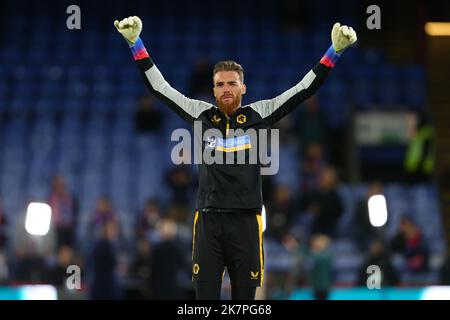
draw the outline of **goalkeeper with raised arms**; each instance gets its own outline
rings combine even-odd
[[[235,164],[206,163],[202,161],[199,168],[199,183],[193,227],[192,275],[197,299],[220,299],[221,286],[226,266],[231,280],[232,299],[249,300],[255,299],[256,287],[261,286],[264,278],[264,263],[261,210],[263,204],[261,186],[261,163],[251,164],[246,162]],[[115,20],[114,25],[127,41],[138,67],[149,90],[175,112],[189,122],[200,121],[202,125],[202,134],[209,129],[214,129],[221,134],[223,138],[211,136],[202,141],[202,151],[208,148],[217,153],[230,153],[234,156],[239,152],[249,152],[252,147],[257,148],[260,138],[243,134],[233,136],[232,132],[242,132],[249,129],[269,129],[275,123],[316,92],[334,66],[344,50],[358,40],[355,31],[349,27],[335,23],[331,32],[332,44],[321,59],[303,78],[299,83],[273,99],[264,100],[241,106],[242,96],[246,91],[242,66],[234,61],[221,61],[216,64],[212,73],[213,79],[213,92],[217,105],[197,100],[189,99],[173,88],[164,78],[150,57],[140,37],[142,22],[138,16],[132,16],[119,21]]]

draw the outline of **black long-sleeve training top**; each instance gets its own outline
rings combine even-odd
[[[316,92],[336,62],[339,56],[331,46],[319,62],[305,75],[301,81],[291,88],[274,98],[251,103],[240,107],[232,115],[227,116],[215,105],[202,101],[188,98],[170,86],[149,56],[141,40],[139,39],[131,48],[134,58],[150,92],[162,101],[177,114],[192,124],[198,120],[201,124],[201,146],[202,154],[206,153],[218,158],[223,157],[223,163],[201,160],[199,171],[199,186],[197,196],[197,209],[202,210],[214,209],[215,211],[228,212],[244,211],[257,212],[261,210],[263,204],[261,174],[261,162],[258,155],[258,161],[250,161],[251,152],[259,149],[261,141],[258,133],[260,129],[269,129],[278,121],[306,99]],[[236,159],[241,155],[246,163],[240,163],[236,160],[232,163],[226,163],[226,156]],[[257,134],[249,134],[248,129],[254,129]],[[216,129],[215,134],[211,134],[207,129]]]

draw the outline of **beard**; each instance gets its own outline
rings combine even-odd
[[[233,97],[233,100],[229,102],[224,102],[223,103],[222,98],[218,99],[216,99],[217,104],[220,110],[226,114],[226,115],[230,115],[240,106],[242,98],[241,94],[240,96]]]

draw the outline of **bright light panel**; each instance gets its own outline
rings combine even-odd
[[[54,286],[50,285],[27,285],[22,287],[21,294],[21,299],[24,300],[56,300],[58,299],[57,292],[56,288]]]
[[[386,200],[384,196],[382,195],[374,195],[369,198],[368,203],[369,215],[370,223],[375,227],[380,227],[384,225],[386,223],[388,215],[387,212]]]
[[[450,300],[450,286],[432,286],[425,288],[422,293],[421,300]]]
[[[29,204],[27,211],[25,223],[25,228],[28,233],[35,235],[43,236],[47,234],[49,230],[50,226],[51,216],[51,210],[50,206],[44,203],[39,203],[35,202]]]

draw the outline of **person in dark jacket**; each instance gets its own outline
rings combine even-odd
[[[158,227],[161,240],[154,245],[151,256],[150,278],[151,290],[153,299],[162,299],[166,300],[182,298],[182,292],[180,284],[180,278],[181,272],[186,265],[179,245],[176,240],[177,230],[177,225],[172,219],[168,218],[162,220]]]
[[[430,254],[428,244],[420,227],[410,218],[404,215],[401,219],[397,233],[394,236],[391,241],[391,247],[392,251],[399,253],[404,257],[405,261],[406,270],[413,275],[422,275],[429,271],[429,258]]]
[[[393,265],[392,262],[391,256],[385,245],[381,240],[378,239],[373,241],[370,245],[370,251],[363,264],[360,270],[358,283],[362,286],[367,286],[367,281],[370,275],[368,272],[368,266],[379,266],[381,273],[381,287],[391,286],[395,286],[399,284],[400,280],[399,274]]]
[[[327,167],[320,173],[319,182],[319,190],[305,196],[305,200],[307,212],[312,218],[310,233],[315,234],[323,234],[333,238],[336,236],[337,230],[336,226],[343,212],[343,205],[340,197],[336,190],[337,176],[333,167]]]
[[[117,254],[115,244],[118,234],[118,224],[114,221],[109,221],[103,224],[101,237],[95,243],[91,257],[92,269],[92,280],[90,288],[90,299],[99,300],[111,300],[120,298],[120,292],[116,274],[117,262]]]

